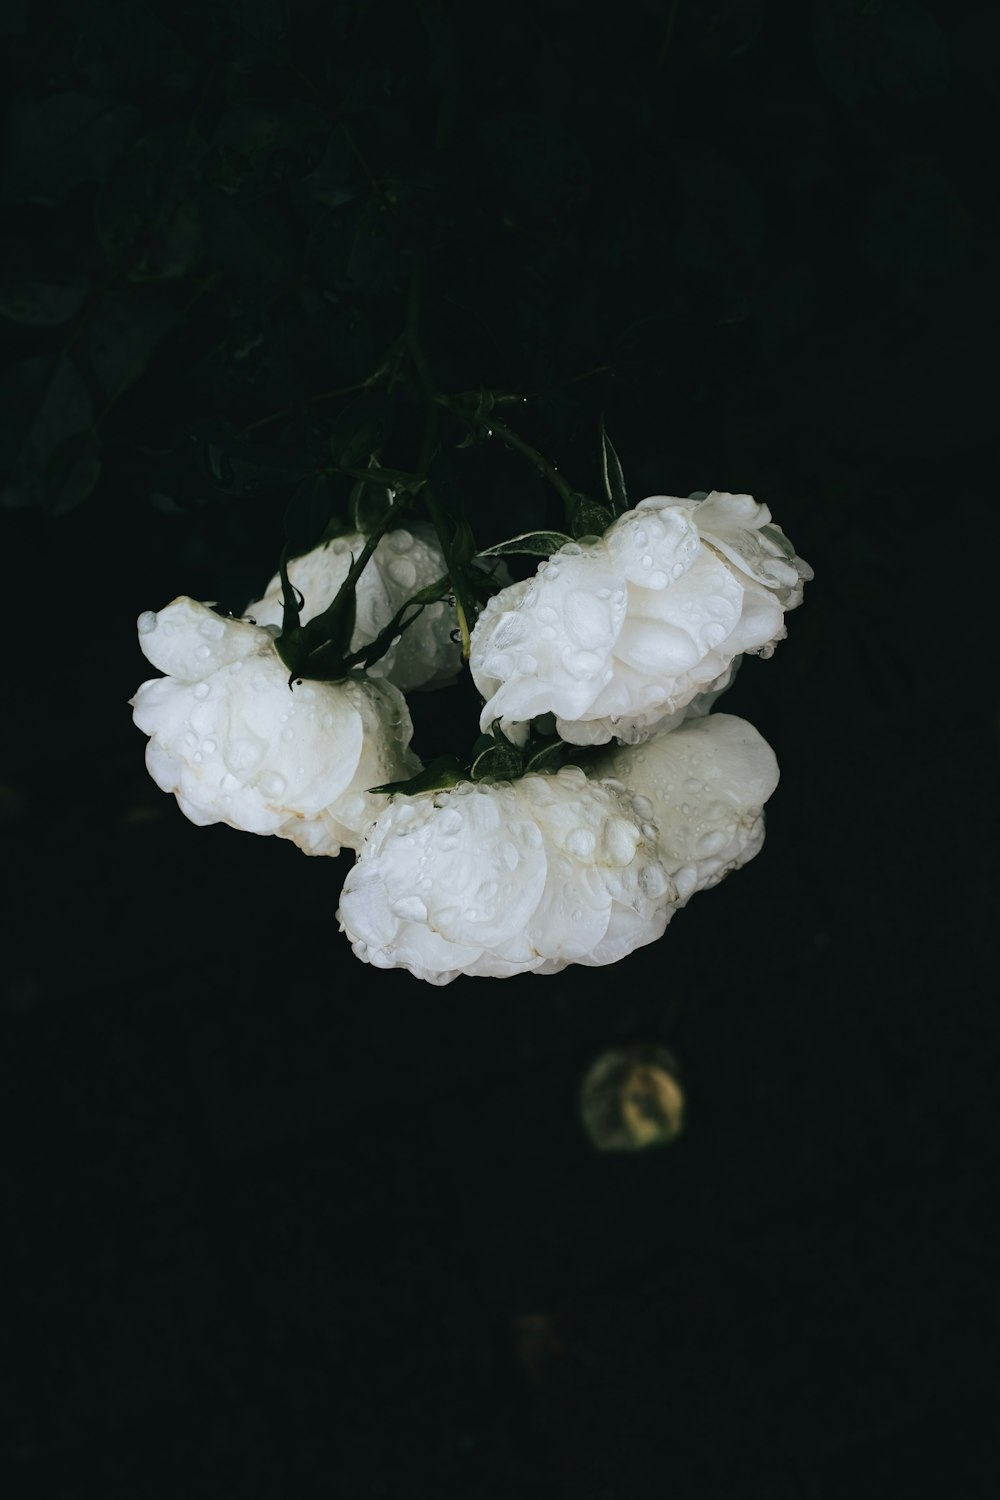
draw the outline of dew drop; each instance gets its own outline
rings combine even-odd
[[[281,796],[285,790],[287,783],[285,777],[274,771],[268,771],[261,777],[259,785],[265,796],[276,798]]]
[[[211,640],[217,640],[223,637],[225,633],[225,625],[222,619],[214,615],[209,615],[202,620],[199,626],[199,634]]]
[[[548,580],[555,580],[559,575],[559,566],[549,563],[543,570],[543,577]]]
[[[193,695],[198,699],[202,700],[208,697],[210,692],[209,685],[205,682],[199,682],[194,686]]]
[[[195,654],[198,659],[205,660],[211,656],[211,648],[206,644],[198,647]]]
[[[566,849],[575,856],[581,859],[587,859],[592,856],[596,848],[596,838],[591,830],[584,828],[578,828],[571,833],[566,841]]]
[[[659,590],[665,588],[669,581],[666,573],[661,570],[656,570],[650,574],[648,582],[650,587]]]
[[[416,580],[416,569],[412,560],[407,557],[399,556],[394,558],[388,563],[387,570],[388,576],[397,584],[404,588],[409,588],[413,586]]]
[[[519,857],[517,849],[513,842],[509,841],[505,841],[500,848],[500,856],[505,866],[512,871],[516,869],[519,863]]]
[[[726,845],[728,841],[727,835],[724,831],[716,829],[705,833],[697,842],[695,849],[696,854],[700,857],[708,857],[721,851]]]
[[[423,922],[427,919],[428,911],[424,902],[418,897],[414,895],[409,895],[400,898],[391,904],[390,909],[392,914],[404,921]]]
[[[147,610],[141,613],[137,621],[138,632],[143,635],[148,634],[156,630],[157,626],[157,616],[155,612]]]

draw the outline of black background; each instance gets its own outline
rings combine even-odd
[[[6,49],[2,324],[10,354],[2,412],[6,712],[2,756],[5,917],[6,1242],[12,1323],[3,1409],[17,1497],[629,1496],[643,1489],[706,1500],[993,1494],[998,1314],[992,1217],[998,1132],[995,967],[998,718],[992,674],[997,536],[987,326],[996,228],[988,140],[998,39],[995,8],[882,0],[571,3],[515,0],[504,6],[253,3],[26,6],[0,6]],[[423,341],[443,388],[496,387],[532,397],[511,421],[595,495],[602,412],[636,497],[718,487],[763,499],[817,573],[773,660],[748,663],[724,706],[753,720],[783,767],[760,858],[677,916],[662,940],[611,969],[435,988],[359,965],[334,920],[346,857],[333,867],[280,842],[190,826],[148,779],[126,701],[147,673],[133,618],[183,592],[240,609],[274,571],[289,505],[316,501],[302,458],[346,440],[364,411],[322,393],[362,380],[399,330],[413,258],[428,262]],[[683,1066],[689,1125],[677,1145],[624,1157],[593,1152],[576,1117],[580,1078],[603,1049],[630,1041],[667,1043]],[[539,477],[495,442],[455,455],[479,542],[559,518]],[[413,701],[424,753],[450,741],[455,697]],[[404,418],[394,461],[414,461]]]

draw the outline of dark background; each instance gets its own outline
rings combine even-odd
[[[668,1494],[700,1500],[995,1494],[997,1068],[995,972],[998,707],[993,681],[996,524],[990,310],[997,225],[988,141],[999,37],[994,6],[871,0],[572,3],[302,5],[277,1],[5,4],[2,328],[9,357],[0,413],[7,680],[0,795],[7,876],[3,1069],[8,1270],[6,1451],[16,1497],[484,1496]],[[492,387],[531,396],[509,420],[594,495],[602,413],[634,496],[718,487],[763,499],[817,573],[773,661],[748,663],[723,707],[748,716],[775,747],[783,773],[759,859],[676,917],[662,940],[611,969],[435,988],[357,964],[334,917],[345,868],[221,827],[194,830],[148,778],[126,700],[149,671],[135,644],[134,616],[183,592],[241,609],[273,572],[287,524],[344,500],[322,468],[373,415],[353,391],[398,333],[413,260],[427,262],[424,347],[442,388]],[[630,1041],[667,1043],[683,1067],[689,1124],[676,1145],[625,1157],[595,1153],[577,1121],[580,1078],[602,1050]],[[539,477],[495,441],[453,456],[479,543],[560,518]],[[419,750],[451,743],[455,697],[414,699]],[[412,464],[413,433],[403,410],[388,456]]]

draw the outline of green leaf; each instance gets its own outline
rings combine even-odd
[[[548,557],[559,551],[566,544],[574,539],[568,534],[556,531],[541,530],[524,533],[480,551],[477,556],[481,558],[490,556],[521,555]]]
[[[468,772],[454,755],[444,755],[434,759],[418,773],[409,779],[379,785],[367,789],[374,793],[403,793],[409,795],[448,789],[468,779]]]
[[[627,494],[621,463],[606,431],[602,417],[600,429],[602,469],[605,491],[615,516],[620,515],[629,509]]]
[[[288,283],[298,271],[298,251],[286,217],[274,212],[274,206],[266,200],[259,202],[241,201],[206,192],[199,203],[206,251],[212,262],[238,279],[248,291],[259,297],[263,289]]]
[[[156,93],[165,90],[175,94],[188,91],[196,78],[193,58],[183,50],[174,34],[152,13],[152,7],[137,0],[113,0],[98,7],[80,6],[81,20],[89,9],[92,13],[79,28],[75,39],[74,70],[97,91],[106,90],[120,97],[127,90],[129,97],[147,105]]]
[[[914,0],[817,0],[814,6],[813,37],[819,70],[828,87],[845,106],[855,107],[867,98],[883,96],[902,103],[918,101],[947,89],[950,76],[949,44],[946,35],[928,9]]]
[[[89,428],[62,440],[54,450],[46,466],[44,506],[50,515],[57,516],[72,510],[92,492],[100,475],[101,469],[99,440],[93,428]]]
[[[209,421],[195,425],[195,441],[199,444],[203,465],[216,486],[227,494],[237,496],[286,490],[292,486],[315,477],[323,468],[315,451],[290,445],[256,441],[243,437],[226,421]]]
[[[135,281],[174,279],[184,275],[196,263],[202,252],[202,219],[195,149],[188,127],[176,121],[136,140],[103,188],[97,204],[97,231],[110,266]]]
[[[160,342],[176,324],[177,314],[171,303],[150,288],[148,292],[130,289],[107,297],[90,327],[87,337],[87,351],[91,366],[105,397],[112,397],[131,385],[144,371]]]
[[[601,537],[613,522],[614,516],[608,508],[591,500],[583,494],[577,496],[568,517],[573,539],[577,540],[588,537]]]
[[[93,407],[85,382],[67,354],[60,353],[23,360],[7,369],[0,385],[0,473],[5,476],[0,489],[3,503],[11,507],[38,505],[60,515],[86,497],[96,479],[96,438],[71,445],[70,439],[83,439],[92,427]]]
[[[365,534],[368,529],[377,529],[379,524],[385,517],[391,504],[390,493],[376,488],[370,489],[360,480],[352,487],[348,502],[348,508],[354,530]]]
[[[95,95],[70,91],[35,100],[23,93],[13,99],[9,107],[3,145],[0,149],[0,202],[57,204],[81,184],[104,180],[140,118],[139,110]]]
[[[553,743],[543,744],[533,750],[529,747],[524,764],[524,774],[546,772],[556,769],[567,761],[568,753],[566,743],[559,740]],[[574,752],[578,747],[572,747]]]
[[[206,154],[204,176],[209,186],[226,195],[241,200],[258,199],[296,180],[315,168],[321,158],[323,142],[319,137],[330,129],[319,109],[309,101],[290,101],[275,107],[243,103],[233,105],[217,124],[212,144]]]
[[[89,287],[88,279],[79,271],[34,275],[9,271],[0,278],[0,315],[12,322],[26,326],[41,327],[57,326],[67,321],[81,308]]]
[[[341,411],[331,425],[329,436],[329,450],[333,462],[346,471],[367,466],[381,449],[387,437],[391,412],[389,400],[383,393],[364,393],[348,403]]]
[[[515,747],[507,744],[495,743],[478,755],[474,761],[470,773],[473,780],[509,781],[518,778],[521,774],[523,763],[521,752]]]

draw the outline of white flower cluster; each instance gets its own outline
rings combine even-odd
[[[612,963],[659,937],[676,909],[758,853],[763,840],[762,806],[778,782],[774,753],[750,725],[728,715],[693,720],[639,750],[624,746],[591,776],[570,765],[551,775],[527,775],[510,784],[462,783],[452,789],[397,799],[376,822],[344,884],[339,916],[358,956],[380,967],[404,967],[420,978],[442,985],[460,974],[500,977],[526,972],[552,974],[574,963],[596,966]],[[680,805],[669,789],[684,786]]]
[[[521,739],[530,719],[552,712],[561,738],[577,745],[605,744],[614,738],[633,743],[681,721],[688,705],[702,692],[721,689],[736,657],[750,651],[767,657],[785,633],[784,613],[802,602],[803,583],[813,575],[772,521],[768,509],[748,496],[714,492],[702,500],[652,496],[621,516],[600,539],[567,545],[539,566],[536,577],[502,590],[489,601],[473,632],[470,664],[475,683],[486,700],[481,720],[484,731],[498,718],[505,732]]]
[[[276,653],[273,631],[241,620],[223,618],[204,605],[182,596],[161,611],[142,614],[138,622],[140,644],[149,661],[168,675],[142,683],[132,702],[135,724],[149,736],[145,764],[158,787],[175,794],[181,810],[195,824],[222,822],[238,829],[288,838],[308,853],[337,855],[344,846],[356,849],[388,797],[372,795],[367,788],[414,774],[420,763],[409,747],[413,729],[404,696],[391,683],[374,679],[349,679],[343,683],[303,683],[289,692],[288,670]]]
[[[774,753],[749,723],[711,709],[742,653],[770,654],[811,573],[763,507],[747,496],[712,494],[703,499],[650,498],[620,517],[603,537],[569,545],[540,565],[536,578],[506,586],[488,602],[473,630],[470,669],[484,698],[483,731],[498,720],[510,739],[525,745],[534,721],[548,714],[567,745],[593,745],[586,769],[572,764],[507,780],[465,780],[433,791],[378,793],[372,787],[413,778],[422,768],[411,748],[412,725],[402,690],[441,685],[460,667],[452,606],[427,606],[367,675],[353,671],[340,682],[298,681],[293,685],[276,646],[283,616],[278,578],[238,621],[185,597],[139,618],[140,646],[164,676],[142,684],[133,700],[135,722],[149,737],[146,766],[189,819],[285,837],[310,854],[358,853],[344,883],[338,918],[357,956],[380,968],[401,967],[436,985],[463,975],[498,977],[612,963],[660,936],[675,911],[760,852],[764,805],[779,780]],[[447,571],[434,532],[419,524],[384,535],[358,583],[354,649],[374,639],[407,600]],[[304,597],[303,624],[330,604],[365,539],[347,535],[289,564],[289,579]]]

